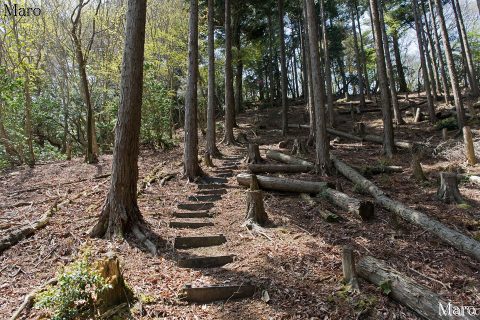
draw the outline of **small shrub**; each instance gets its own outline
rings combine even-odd
[[[80,259],[65,267],[61,273],[57,276],[58,281],[57,285],[48,287],[46,290],[37,295],[35,303],[35,307],[41,309],[48,309],[51,313],[51,319],[56,320],[64,320],[75,319],[82,316],[87,317],[92,316],[95,312],[95,306],[97,294],[110,287],[105,280],[89,262],[89,257],[88,253],[80,257]]]
[[[447,128],[449,131],[458,129],[458,125],[457,120],[455,117],[450,117],[439,121],[435,124],[435,128],[438,130],[442,130],[443,128]]]

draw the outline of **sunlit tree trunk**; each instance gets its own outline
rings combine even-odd
[[[206,148],[206,151],[210,156],[215,157],[219,156],[219,151],[216,145],[216,137],[215,114],[215,76],[214,31],[214,0],[208,0],[208,85],[207,118]]]
[[[318,173],[324,175],[329,173],[331,164],[330,163],[328,138],[326,131],[325,100],[324,102],[325,89],[324,86],[324,81],[321,77],[322,73],[320,63],[320,56],[318,44],[318,26],[315,9],[314,0],[306,0],[306,11],[309,34],[310,57],[312,72],[312,83],[315,111],[315,133],[316,157],[315,168]]]
[[[143,68],[145,33],[146,9],[146,0],[128,0],[128,8],[126,18],[126,31],[120,90],[120,104],[115,132],[115,138],[112,167],[111,185],[98,222],[91,232],[91,236],[108,238],[119,237],[123,238],[125,234],[135,229],[142,220],[141,214],[137,202],[137,193],[139,142],[141,119],[143,76]]]
[[[334,127],[335,123],[335,119],[333,101],[332,77],[330,57],[328,47],[328,35],[326,22],[326,18],[324,6],[324,0],[320,0],[320,9],[321,21],[323,32],[322,31],[323,36],[324,52],[324,65],[326,85],[327,100],[328,122],[330,127]]]
[[[370,84],[367,65],[366,56],[363,38],[362,30],[358,10],[355,11],[360,42],[361,59],[362,59],[361,63],[363,68],[365,85],[365,89],[367,97],[367,99],[372,100],[372,97],[370,88]]]
[[[439,69],[437,61],[437,57],[438,53],[435,48],[432,34],[432,30],[431,25],[428,19],[425,4],[423,1],[421,3],[423,15],[425,22],[426,27],[425,34],[428,40],[430,51],[430,59],[433,67],[432,69],[434,77],[435,83],[435,101],[439,100],[437,95],[441,93],[441,86],[439,73]]]
[[[405,123],[401,116],[396,89],[396,83],[394,75],[392,62],[390,52],[388,37],[386,31],[386,25],[384,20],[383,11],[383,5],[379,5],[379,13],[382,35],[384,49],[386,61],[387,74],[389,83],[390,92],[390,96],[393,108],[394,114],[394,119],[397,124],[400,125]]]
[[[457,73],[455,67],[454,60],[451,47],[447,28],[443,11],[442,0],[435,0],[436,9],[439,20],[440,27],[444,48],[445,53],[447,61],[447,65],[450,77],[450,81],[454,98],[455,107],[457,112],[457,118],[458,126],[460,130],[463,128],[465,122],[464,119],[464,111],[463,104],[461,98],[461,93],[458,81]]]
[[[223,141],[226,145],[235,143],[235,140],[233,130],[235,123],[235,108],[234,101],[233,78],[232,55],[232,42],[231,19],[231,0],[225,0],[225,70],[225,132]]]
[[[390,104],[389,92],[387,74],[385,59],[385,55],[382,36],[379,13],[378,4],[377,0],[370,0],[370,8],[375,42],[377,69],[380,91],[384,131],[383,144],[383,150],[385,155],[390,158],[393,157],[394,148],[394,137],[392,115]]]
[[[306,0],[304,0],[303,14],[304,20],[305,43],[306,75],[306,82],[307,86],[306,91],[307,96],[306,100],[307,108],[309,116],[309,136],[308,140],[313,142],[313,140],[315,137],[315,130],[316,126],[315,121],[315,114],[314,99],[312,73],[311,63],[310,46],[309,44],[310,40],[306,9]]]
[[[188,72],[188,83],[185,101],[185,119],[184,152],[184,173],[188,180],[192,181],[202,173],[199,166],[198,159],[198,133],[197,116],[198,102],[197,95],[198,73],[198,0],[190,0],[189,36],[189,49]]]
[[[456,22],[459,33],[460,41],[462,45],[464,58],[466,62],[471,94],[477,98],[480,94],[480,90],[476,76],[476,72],[474,64],[470,46],[467,35],[460,6],[458,0],[452,0],[452,6],[456,18]]]
[[[447,79],[445,68],[445,64],[440,44],[440,38],[438,34],[437,24],[434,13],[433,8],[433,0],[428,0],[430,15],[432,23],[433,34],[435,39],[434,44],[435,42],[435,47],[438,54],[438,60],[440,71],[440,75],[442,83],[444,98],[446,104],[448,104],[450,93],[450,91]]]
[[[412,0],[413,6],[413,12],[414,14],[418,46],[420,54],[420,59],[422,72],[424,83],[425,90],[427,98],[427,106],[429,114],[429,118],[432,123],[436,121],[436,118],[434,108],[434,104],[431,89],[428,70],[426,62],[423,42],[422,31],[423,27],[422,26],[422,22],[419,13],[417,0]]]
[[[365,103],[364,84],[363,75],[363,71],[361,65],[361,57],[358,44],[357,33],[355,14],[356,8],[352,3],[350,8],[352,28],[354,42],[354,46],[356,66],[357,75],[359,87],[360,103],[360,110],[364,109],[366,104]]]
[[[278,0],[278,13],[279,25],[280,47],[280,53],[281,75],[281,92],[282,114],[282,135],[285,136],[287,135],[288,127],[288,106],[287,95],[288,81],[287,76],[286,55],[285,44],[284,21],[284,0]]]
[[[395,58],[396,68],[399,81],[399,88],[400,92],[409,92],[408,87],[406,81],[403,65],[401,60],[401,56],[400,52],[398,35],[396,31],[395,30],[392,34],[392,41]]]

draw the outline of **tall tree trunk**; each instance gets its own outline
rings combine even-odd
[[[242,58],[241,45],[241,24],[240,20],[241,18],[237,12],[234,21],[234,43],[236,50],[237,55],[236,58],[235,88],[234,94],[235,104],[235,114],[241,113],[243,109],[243,67],[244,67]]]
[[[389,81],[390,95],[394,113],[394,120],[398,125],[405,124],[404,120],[402,119],[401,112],[399,106],[397,94],[396,89],[396,83],[394,75],[392,62],[390,52],[388,37],[386,31],[386,25],[384,19],[383,6],[380,4],[379,9],[380,24],[382,33],[383,44],[385,53],[387,71],[388,81]]]
[[[392,115],[390,104],[389,92],[385,59],[385,55],[382,37],[382,34],[377,0],[369,0],[374,34],[376,54],[377,68],[381,99],[384,132],[383,143],[383,152],[387,157],[392,158],[395,147],[394,144],[394,137]]]
[[[208,91],[207,114],[207,122],[206,145],[206,152],[212,157],[218,157],[220,153],[216,145],[216,137],[215,114],[215,70],[214,25],[214,0],[208,0]]]
[[[372,100],[372,97],[370,88],[370,84],[367,65],[366,56],[364,45],[362,30],[358,10],[355,10],[355,12],[357,23],[358,30],[359,34],[360,44],[361,57],[362,61],[361,61],[363,69],[364,74],[365,88],[367,99]]]
[[[447,61],[447,65],[450,77],[454,99],[455,106],[457,113],[457,121],[459,129],[462,130],[464,123],[464,111],[463,104],[461,98],[461,91],[459,86],[457,73],[455,68],[454,61],[447,28],[443,11],[442,0],[435,0],[436,9],[439,20],[442,37],[444,48],[445,53]]]
[[[309,34],[309,40],[310,56],[312,72],[312,83],[315,113],[315,119],[316,157],[315,170],[320,174],[324,175],[330,172],[331,163],[330,163],[328,137],[326,132],[325,105],[324,97],[325,93],[324,82],[321,78],[320,54],[318,44],[318,34],[316,12],[314,2],[314,0],[306,0],[306,11]]]
[[[235,124],[235,109],[234,102],[233,79],[232,54],[232,42],[231,19],[231,0],[225,0],[225,133],[223,141],[227,145],[235,143],[233,128]]]
[[[443,91],[445,103],[448,104],[450,93],[450,91],[447,79],[445,68],[445,63],[443,57],[442,51],[440,45],[440,38],[438,34],[437,24],[434,13],[433,8],[433,0],[429,0],[429,7],[430,15],[432,23],[432,27],[435,40],[435,47],[438,54],[438,60],[440,71],[440,75],[442,82]]]
[[[432,92],[433,102],[438,101],[437,88],[437,86],[438,80],[436,71],[433,68],[433,63],[431,55],[431,51],[427,39],[426,35],[425,28],[422,28],[422,42],[424,46],[425,55],[427,68],[428,70],[429,76]],[[421,21],[423,19],[421,15],[420,14],[419,18]]]
[[[333,100],[332,77],[330,57],[328,47],[328,34],[326,22],[326,18],[324,4],[324,0],[320,0],[320,10],[322,29],[324,49],[324,60],[326,84],[327,100],[328,122],[330,127],[335,127],[335,120]]]
[[[435,85],[435,101],[438,101],[438,95],[441,91],[441,86],[439,74],[439,70],[437,60],[437,54],[433,39],[431,25],[428,19],[425,4],[423,1],[421,3],[423,15],[425,22],[426,27],[425,34],[427,38],[430,49],[430,59],[433,66],[432,71],[434,75]]]
[[[399,86],[400,92],[409,92],[408,87],[406,81],[406,79],[400,53],[399,42],[397,31],[392,32],[392,41],[395,58],[396,66],[397,73],[399,81]]]
[[[27,138],[28,152],[28,165],[32,168],[35,164],[35,156],[33,148],[32,120],[31,113],[32,102],[32,98],[30,92],[30,78],[29,73],[27,70],[25,73],[24,87],[25,105],[25,133]]]
[[[306,71],[307,97],[306,101],[309,118],[309,136],[308,140],[313,141],[315,134],[315,127],[316,129],[315,121],[315,117],[314,96],[313,89],[312,70],[311,63],[310,46],[309,44],[310,40],[309,33],[310,33],[308,25],[306,9],[306,4],[305,0],[304,0],[303,15],[304,19],[305,41],[305,51],[306,67]]]
[[[189,50],[188,73],[188,88],[185,101],[185,118],[184,153],[184,173],[188,180],[192,181],[202,173],[198,162],[198,139],[197,116],[197,107],[198,103],[197,96],[198,70],[198,0],[190,0],[189,36]]]
[[[86,131],[87,137],[86,160],[87,163],[98,163],[98,156],[94,151],[94,135],[95,131],[93,123],[93,109],[91,101],[91,97],[89,88],[89,84],[86,72],[86,61],[83,52],[81,42],[77,34],[78,27],[81,25],[81,11],[86,4],[82,0],[76,9],[78,12],[74,20],[72,14],[72,24],[71,35],[73,40],[77,65],[80,78],[80,90],[87,109],[87,126]]]
[[[452,6],[456,19],[456,23],[459,31],[459,35],[463,49],[464,57],[466,61],[471,92],[472,96],[478,97],[480,94],[480,90],[478,82],[476,76],[476,72],[473,60],[472,54],[465,27],[462,14],[460,5],[458,0],[452,0]]]
[[[274,74],[276,70],[277,66],[276,61],[276,57],[273,53],[273,42],[272,37],[273,33],[272,18],[270,14],[267,16],[268,28],[268,39],[269,61],[269,83],[270,99],[270,103],[271,107],[275,107],[276,93],[276,87],[274,79]]]
[[[427,107],[428,109],[430,122],[434,123],[436,120],[434,105],[431,89],[429,78],[429,74],[426,62],[423,42],[422,31],[423,30],[422,23],[419,13],[417,0],[412,0],[413,6],[413,12],[414,14],[418,46],[419,48],[421,65],[422,73],[424,80],[424,85],[427,98]]]
[[[278,0],[278,12],[279,26],[280,48],[281,77],[281,91],[282,113],[282,135],[285,136],[287,135],[288,127],[288,111],[287,90],[288,82],[287,75],[286,56],[285,43],[284,20],[284,0]]]
[[[119,237],[123,238],[125,233],[135,230],[142,218],[137,202],[138,159],[139,155],[139,140],[141,121],[142,89],[143,85],[143,68],[145,33],[146,9],[146,0],[128,0],[128,8],[126,18],[126,33],[122,67],[120,104],[115,132],[115,138],[110,189],[104,205],[98,222],[91,232],[91,236],[108,238]]]
[[[360,101],[360,110],[364,109],[366,104],[365,103],[364,84],[363,75],[363,71],[361,65],[361,57],[358,44],[357,33],[355,14],[357,8],[352,5],[350,6],[351,16],[352,28],[354,40],[354,46],[356,66],[357,75],[359,87]]]

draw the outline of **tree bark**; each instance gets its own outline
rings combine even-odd
[[[399,41],[397,32],[393,32],[392,36],[393,42],[392,40],[394,52],[397,72],[399,81],[399,86],[400,92],[409,92],[408,87],[406,81],[405,75],[401,58],[400,50],[399,45]]]
[[[94,151],[94,140],[93,113],[93,108],[91,103],[91,99],[88,80],[86,72],[86,61],[83,52],[81,42],[77,34],[79,25],[81,24],[81,13],[84,6],[86,5],[83,0],[80,0],[80,2],[71,16],[72,25],[71,34],[75,49],[75,57],[77,61],[78,70],[80,78],[80,90],[85,104],[87,108],[87,131],[86,129],[87,139],[86,162],[91,164],[98,162],[97,154]],[[73,18],[76,12],[75,20]]]
[[[430,15],[432,23],[432,27],[435,40],[435,47],[438,54],[438,61],[440,69],[440,75],[442,82],[443,91],[445,103],[448,104],[450,95],[450,90],[449,88],[445,70],[445,63],[443,57],[442,51],[440,45],[440,39],[438,34],[437,25],[433,8],[433,0],[429,0],[429,7]]]
[[[469,80],[471,93],[473,97],[478,97],[480,94],[480,90],[478,82],[476,76],[476,72],[473,59],[472,54],[465,27],[462,14],[460,5],[458,0],[452,0],[452,6],[454,13],[460,40],[463,49],[462,52],[467,65],[467,72]]]
[[[324,0],[320,0],[320,10],[322,27],[323,33],[322,31],[323,36],[324,52],[324,64],[326,83],[327,102],[328,120],[329,126],[333,128],[335,125],[335,118],[333,100],[332,77],[331,65],[329,52],[328,47],[328,30],[327,30]]]
[[[463,134],[465,146],[465,149],[467,157],[468,163],[473,166],[477,163],[475,153],[473,141],[470,127],[468,126],[464,126],[463,129]]]
[[[361,64],[361,57],[358,44],[357,33],[355,14],[357,8],[352,5],[351,6],[350,10],[353,36],[355,56],[355,59],[357,75],[359,87],[360,103],[360,110],[364,109],[366,105],[365,100],[365,93],[364,87],[363,72]]]
[[[233,128],[235,124],[235,109],[234,102],[233,79],[232,54],[232,42],[231,19],[231,0],[225,0],[225,70],[225,132],[223,142],[228,145],[235,143]]]
[[[288,112],[287,89],[288,82],[287,75],[286,59],[285,44],[284,21],[284,0],[278,0],[278,10],[280,45],[280,53],[281,75],[281,91],[282,113],[282,135],[286,137],[288,130]]]
[[[274,164],[249,164],[248,167],[249,171],[253,173],[304,173],[312,171],[312,166],[300,165],[294,165]]]
[[[437,319],[450,316],[441,313],[440,305],[447,310],[450,303],[444,300],[439,296],[427,288],[417,283],[412,279],[402,274],[390,267],[384,262],[369,256],[365,256],[358,261],[356,268],[359,276],[369,281],[377,286],[382,286],[389,291],[388,295],[413,310],[418,314],[426,319]],[[467,315],[461,319],[476,319]]]
[[[417,37],[418,46],[420,54],[421,67],[424,83],[425,90],[427,98],[427,102],[430,122],[434,123],[436,121],[434,105],[431,88],[429,77],[429,74],[426,62],[422,34],[423,26],[421,18],[419,14],[418,4],[417,0],[412,0],[413,6],[413,10],[415,21],[415,26]]]
[[[465,121],[464,109],[463,104],[461,98],[461,91],[459,85],[457,73],[455,67],[454,60],[451,47],[447,28],[443,11],[442,0],[435,0],[437,14],[438,14],[444,49],[447,61],[447,65],[450,77],[454,99],[455,106],[457,113],[457,118],[458,126],[460,130],[463,128]]]
[[[237,55],[236,56],[236,61],[235,86],[234,98],[235,100],[235,113],[236,115],[240,114],[243,110],[243,70],[244,66],[242,57],[241,44],[241,24],[240,19],[242,18],[238,12],[235,16],[234,23],[235,30],[234,33],[234,39],[236,50]]]
[[[196,180],[194,179],[202,174],[198,161],[198,139],[197,116],[197,108],[198,104],[197,95],[198,73],[198,0],[190,0],[190,7],[189,30],[189,50],[188,73],[188,88],[185,101],[185,125],[184,148],[184,176],[190,181]]]
[[[268,220],[267,214],[264,208],[263,196],[263,192],[259,188],[257,179],[255,175],[252,175],[251,178],[250,190],[247,191],[247,200],[246,225],[251,227],[252,224],[256,224],[262,226],[266,224]]]
[[[315,145],[316,149],[316,156],[315,171],[322,175],[327,174],[330,170],[329,149],[326,131],[325,106],[324,97],[325,91],[324,82],[321,76],[320,57],[318,45],[318,34],[316,14],[315,8],[313,0],[306,0],[306,13],[308,25],[309,35],[310,58],[312,70],[312,83],[315,111],[315,135],[316,141]]]
[[[269,176],[265,176],[257,175],[258,183],[260,188],[265,190],[269,190],[285,192],[300,193],[320,193],[325,190],[329,185],[325,182],[317,182],[298,180],[294,179],[273,177]],[[252,176],[251,174],[242,173],[237,175],[237,182],[241,185],[249,187],[251,183]]]
[[[357,136],[346,133],[342,131],[331,129],[326,129],[329,134],[340,136],[345,138],[354,140],[359,141],[367,141],[376,143],[381,144],[383,143],[383,138],[379,136],[371,135],[367,134],[362,137]],[[404,141],[398,141],[398,140],[393,143],[396,147],[407,149],[411,148],[412,144],[410,142]]]
[[[390,91],[390,95],[394,113],[394,118],[397,125],[406,124],[402,118],[401,113],[399,106],[396,89],[396,83],[394,75],[392,62],[390,52],[388,37],[386,31],[386,25],[384,19],[383,6],[379,6],[379,11],[380,23],[385,54],[386,61],[387,75],[389,83]]]
[[[357,279],[355,263],[354,257],[354,253],[351,247],[349,246],[345,246],[343,247],[342,256],[342,265],[343,277],[345,282],[352,287],[353,290],[359,290],[358,279]]]
[[[313,141],[315,134],[315,112],[314,101],[313,86],[312,73],[310,53],[309,39],[308,20],[307,22],[306,4],[305,0],[304,0],[303,15],[304,19],[305,41],[305,56],[306,64],[305,62],[306,70],[306,74],[305,78],[307,91],[306,94],[306,98],[307,108],[309,116],[309,120],[310,128],[308,141]]]
[[[440,185],[436,195],[438,199],[448,204],[453,203],[464,203],[463,199],[458,188],[458,181],[456,173],[442,172],[440,174]]]
[[[372,100],[372,98],[369,78],[368,73],[367,63],[365,50],[362,31],[358,10],[355,11],[355,12],[360,42],[360,47],[363,70],[364,74],[365,88],[367,99]]]
[[[142,218],[137,202],[138,159],[139,153],[139,139],[141,119],[144,48],[145,36],[146,0],[129,0],[126,18],[126,34],[122,68],[120,105],[118,115],[116,128],[112,168],[111,185],[98,222],[91,232],[91,236],[111,238],[117,236],[123,238],[125,233],[133,231]]]
[[[264,162],[264,161],[261,157],[258,144],[254,144],[250,143],[248,145],[248,152],[246,162],[250,164],[256,164]]]
[[[395,149],[394,142],[394,137],[392,115],[390,104],[389,92],[385,60],[385,54],[383,44],[377,0],[369,0],[375,39],[375,43],[377,68],[380,90],[382,109],[384,131],[383,144],[383,152],[387,157],[392,158]]]
[[[207,113],[207,125],[206,148],[206,152],[210,154],[211,157],[218,157],[220,153],[216,145],[216,137],[215,114],[215,75],[214,30],[214,0],[208,0],[208,90]]]
[[[306,166],[310,166],[313,170],[313,165],[311,162],[304,160],[299,159],[277,151],[272,150],[268,150],[266,154],[266,158],[274,160],[281,162],[297,165]]]
[[[424,213],[414,210],[399,202],[391,199],[380,189],[374,184],[362,176],[353,169],[341,161],[332,156],[332,161],[339,172],[353,182],[359,185],[369,192],[376,200],[380,204],[389,210],[393,212],[402,218],[434,234],[443,241],[451,245],[457,249],[471,256],[480,261],[480,242],[468,237],[461,233],[444,225],[438,221],[425,215]]]

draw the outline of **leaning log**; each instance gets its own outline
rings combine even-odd
[[[312,166],[300,165],[295,165],[275,164],[249,164],[248,167],[249,171],[253,173],[304,173],[308,172],[312,170]]]
[[[320,182],[306,181],[294,179],[273,177],[258,175],[256,175],[260,189],[271,190],[284,192],[303,193],[320,193],[327,188],[328,188],[328,184],[325,182]],[[244,186],[249,187],[251,182],[252,176],[251,174],[242,173],[237,175],[237,181],[240,185]]]
[[[287,155],[283,153],[272,150],[268,150],[265,156],[269,159],[290,164],[306,166],[310,166],[313,170],[313,165],[311,162],[294,157]]]
[[[400,273],[387,265],[382,261],[369,256],[365,256],[359,260],[356,266],[356,270],[359,276],[378,286],[383,288],[384,293],[388,294],[392,298],[413,310],[421,316],[427,319],[431,319],[450,318],[454,317],[450,312],[457,307],[444,300],[438,295],[424,286],[417,283],[412,279]],[[467,310],[461,319],[479,319],[475,316],[470,316]]]
[[[365,178],[349,166],[335,157],[336,156],[330,156],[336,169],[343,175],[375,197],[376,201],[402,218],[436,235],[442,240],[461,251],[470,255],[480,261],[480,242],[473,239],[461,233],[446,226],[434,219],[421,212],[414,210],[399,202],[391,199],[380,189],[370,181]]]
[[[379,144],[383,144],[383,137],[369,134],[364,135],[363,137],[359,137],[342,131],[329,128],[326,129],[329,134],[338,136],[357,141],[366,141],[375,143]],[[404,141],[398,141],[398,140],[394,142],[394,143],[396,147],[407,149],[410,149],[412,145],[410,142]]]
[[[322,193],[330,202],[343,209],[351,213],[360,217],[364,221],[371,220],[374,216],[374,204],[370,201],[366,201],[360,200],[353,198],[342,192],[338,191],[334,189],[326,188]]]

